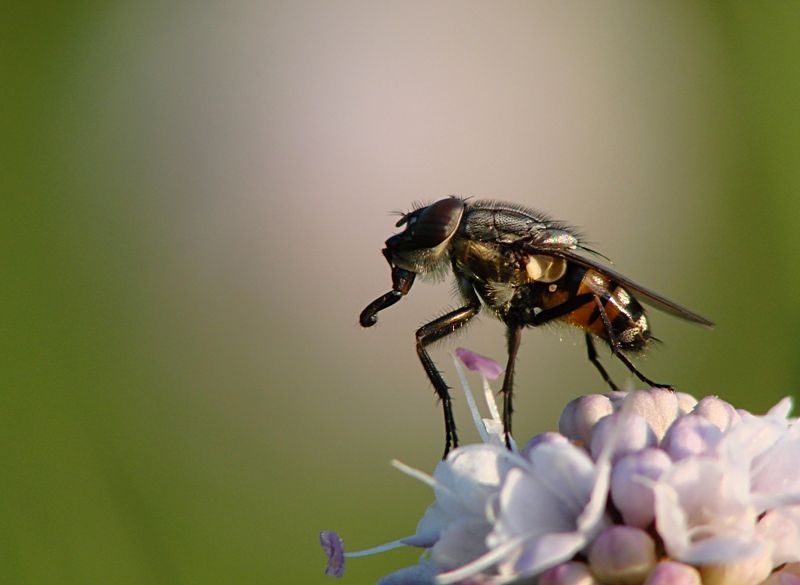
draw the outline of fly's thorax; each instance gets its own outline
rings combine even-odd
[[[470,282],[477,283],[499,282],[511,284],[516,284],[524,281],[524,274],[520,270],[519,262],[507,246],[494,242],[483,242],[457,237],[453,239],[451,252],[453,262],[456,272],[465,276]]]
[[[543,214],[520,205],[515,205],[496,201],[478,200],[469,202],[461,228],[465,238],[478,241],[491,241],[509,243],[525,238],[529,239],[533,236],[549,228],[553,222]]]

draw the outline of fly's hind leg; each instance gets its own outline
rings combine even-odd
[[[620,352],[616,352],[616,357],[625,364],[627,368],[643,382],[651,387],[663,388],[673,390],[675,389],[671,384],[659,383],[652,380],[647,377],[639,371],[629,358]]]
[[[617,385],[613,381],[599,360],[594,342],[591,333],[586,332],[585,337],[587,348],[588,360],[597,368],[603,379],[613,391],[618,391],[619,389]]]
[[[619,342],[613,332],[610,320],[606,312],[602,301],[599,297],[595,296],[595,302],[603,322],[604,328],[608,337],[608,342],[611,347],[612,355],[616,356],[632,373],[643,382],[651,387],[655,387],[673,389],[672,385],[659,383],[653,381],[644,375],[621,350]],[[595,354],[595,360],[592,361],[604,376],[607,382],[610,382],[605,371],[596,359],[596,351]],[[594,349],[592,345],[589,353]],[[588,333],[587,334],[587,342],[589,340]]]

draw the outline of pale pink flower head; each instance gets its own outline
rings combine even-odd
[[[762,417],[737,409],[718,397],[695,398],[660,388],[583,396],[568,403],[559,419],[559,433],[545,430],[526,443],[521,452],[506,449],[501,419],[488,379],[503,372],[491,359],[460,349],[458,356],[468,368],[480,374],[487,416],[480,412],[461,363],[454,361],[481,443],[456,448],[430,475],[396,462],[395,467],[432,488],[434,500],[419,520],[414,534],[366,551],[346,554],[336,533],[324,532],[320,538],[329,560],[326,575],[342,576],[345,558],[380,552],[404,545],[424,549],[420,563],[385,576],[379,585],[498,585],[520,581],[540,585],[644,584],[655,585],[800,585],[800,424],[789,418],[792,402],[784,399]]]

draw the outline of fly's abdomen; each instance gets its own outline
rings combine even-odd
[[[597,301],[590,302],[569,314],[566,318],[572,324],[582,328],[605,340],[610,343],[608,327],[600,309],[601,305],[609,323],[611,332],[622,350],[635,352],[643,349],[651,336],[649,325],[643,307],[625,288],[597,271],[587,269],[577,287],[576,295],[591,293],[599,299],[599,305]]]

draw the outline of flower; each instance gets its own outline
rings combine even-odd
[[[340,579],[343,575],[344,569],[344,547],[341,539],[336,532],[330,531],[322,531],[320,534],[320,543],[325,551],[328,558],[328,563],[325,572],[325,576],[334,576]]]
[[[645,584],[712,585],[800,585],[800,424],[789,418],[792,400],[784,399],[763,416],[755,416],[713,396],[700,399],[661,388],[583,396],[570,402],[561,415],[558,432],[545,432],[529,440],[521,451],[505,448],[502,424],[487,377],[501,374],[502,368],[487,358],[461,349],[456,353],[465,365],[481,375],[489,416],[482,419],[461,365],[453,359],[482,442],[453,450],[429,475],[395,461],[396,468],[432,487],[436,499],[421,517],[414,534],[364,552],[345,553],[336,533],[323,532],[320,539],[330,560],[325,574],[341,576],[345,558],[371,554],[400,546],[415,546],[424,550],[420,563],[383,577],[379,585],[500,584],[521,581],[543,585]]]

